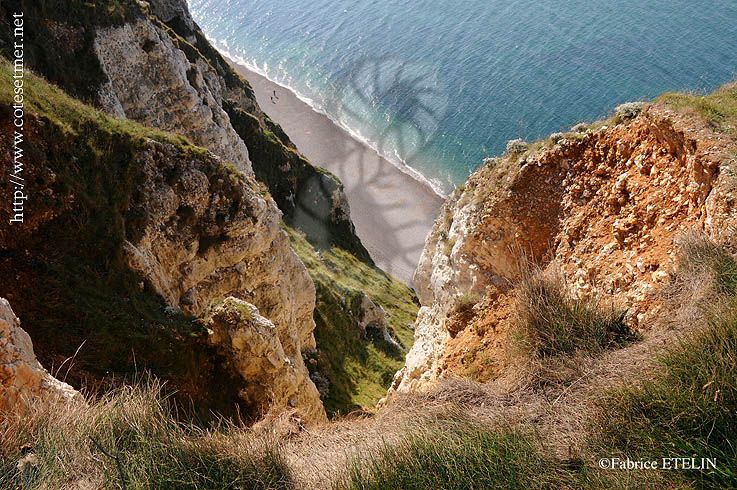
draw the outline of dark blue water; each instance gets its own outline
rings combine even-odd
[[[433,0],[312,0],[188,0],[195,19],[217,46],[271,79],[293,89],[300,96],[394,160],[406,162],[445,190],[461,182],[487,156],[500,153],[508,139],[519,138],[530,140],[606,115],[621,102],[651,98],[667,90],[708,91],[737,77],[737,0],[464,0],[456,2]]]

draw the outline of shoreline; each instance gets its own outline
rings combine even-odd
[[[262,78],[274,85],[286,91],[308,106],[316,113],[325,117],[359,143],[363,144],[393,165],[398,170],[432,189],[437,196],[444,201],[448,198],[452,191],[445,193],[440,184],[434,182],[423,174],[403,161],[381,153],[376,147],[374,143],[368,140],[349,127],[336,120],[323,110],[315,106],[314,101],[308,97],[300,95],[293,87],[273,80],[261,69],[247,62],[238,56],[233,55],[220,47],[216,47],[221,55],[242,75],[250,82],[252,78],[257,77]],[[209,38],[208,39],[215,47],[217,42]],[[260,108],[271,117],[263,106]]]
[[[241,75],[250,82],[261,109],[283,128],[304,156],[315,165],[325,168],[337,176],[343,183],[357,234],[369,252],[376,265],[406,284],[413,286],[412,277],[419,261],[426,237],[432,227],[444,200],[431,185],[411,175],[412,169],[403,170],[396,164],[383,157],[372,147],[311,106],[290,89],[270,80],[241,63],[235,61],[225,53],[221,53]]]

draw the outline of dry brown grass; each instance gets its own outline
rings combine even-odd
[[[679,237],[677,241],[679,252],[676,270],[662,292],[664,310],[669,314],[661,316],[660,324],[668,328],[678,328],[685,325],[693,327],[705,327],[709,320],[730,306],[731,298],[737,288],[737,265],[727,250],[705,236],[702,232],[691,231]]]
[[[545,270],[529,265],[522,271],[520,282],[516,285],[516,331],[513,338],[512,356],[517,356],[515,363],[523,373],[520,377],[532,388],[554,387],[563,388],[580,378],[583,368],[590,360],[608,350],[622,347],[635,339],[634,335],[624,323],[625,310],[603,300],[598,296],[578,298],[571,295],[562,274],[553,267],[549,267]]]
[[[533,270],[524,276],[516,288],[518,323],[523,340],[533,356],[539,359],[543,359],[584,352],[595,354],[612,347],[621,346],[631,335],[624,323],[624,310],[605,303],[598,297],[577,298],[570,295],[562,274],[550,269],[546,271]]]
[[[292,488],[292,478],[277,445],[267,438],[256,438],[250,431],[225,424],[213,430],[205,430],[192,425],[177,422],[170,403],[162,397],[160,385],[153,380],[137,386],[122,388],[88,404],[82,403],[63,404],[33,403],[25,413],[7,414],[0,429],[0,488],[36,488],[43,489],[86,488],[174,488],[223,488],[282,489]]]
[[[562,488],[627,488],[633,478],[667,484],[659,475],[611,474],[595,471],[596,457],[611,448],[591,445],[592,421],[602,405],[604,391],[658,379],[658,355],[676,340],[726,311],[720,307],[737,289],[734,260],[718,246],[696,235],[682,239],[680,267],[663,295],[673,307],[664,309],[671,321],[667,328],[656,328],[641,341],[612,350],[606,321],[601,336],[601,315],[611,320],[610,307],[600,301],[581,302],[567,296],[561,279],[540,274],[526,279],[525,305],[538,305],[543,312],[527,320],[546,321],[593,322],[597,325],[563,326],[581,337],[570,341],[574,348],[531,350],[548,383],[541,390],[539,385],[507,383],[505,378],[482,384],[459,378],[444,379],[426,392],[396,394],[376,415],[354,414],[322,426],[297,429],[289,414],[248,430],[224,423],[210,431],[176,422],[176,415],[154,385],[123,389],[86,406],[70,406],[62,410],[35,405],[26,417],[15,416],[0,429],[1,446],[0,487],[69,488],[85,483],[89,488],[116,488],[122,477],[115,461],[98,448],[120,456],[128,488],[398,488],[413,483],[427,489],[428,474],[442,482],[476,477],[483,472],[527,484],[526,463],[544,465],[543,477]],[[491,463],[502,457],[521,462],[511,474]],[[544,334],[528,346],[558,346]],[[441,466],[457,457],[464,467]],[[725,380],[731,375],[720,360]],[[16,465],[26,457],[22,472]],[[471,431],[457,430],[466,426],[475,428]],[[729,360],[728,352],[717,359]],[[700,373],[710,373],[707,365]]]

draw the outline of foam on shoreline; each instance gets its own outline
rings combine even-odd
[[[342,181],[356,232],[378,267],[411,286],[414,273],[423,251],[426,237],[432,228],[444,201],[440,194],[424,179],[380,154],[366,143],[322,112],[315,110],[311,104],[288,87],[273,81],[254,70],[240,57],[233,57],[221,44],[220,49],[236,70],[251,82],[258,103],[271,119],[280,124],[304,156],[313,163],[330,171]],[[279,95],[275,100],[271,95],[275,92]]]
[[[441,184],[427,177],[409,165],[395,154],[389,154],[378,150],[376,143],[363,136],[356,130],[346,125],[323,109],[312,99],[302,94],[293,87],[283,81],[279,81],[269,74],[268,65],[262,67],[232,52],[228,48],[227,43],[207,36],[211,44],[227,59],[267,79],[271,82],[290,92],[297,98],[306,104],[314,111],[326,117],[360,143],[367,146],[379,156],[393,164],[398,170],[430,188],[436,194],[443,199],[448,198],[448,193],[444,192]]]

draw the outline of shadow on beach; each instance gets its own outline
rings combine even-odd
[[[430,186],[401,171],[366,144],[355,138],[322,114],[318,113],[288,90],[239,65],[238,69],[251,83],[262,108],[275,122],[279,123],[304,155],[312,162],[329,170],[343,182],[357,233],[379,267],[410,285],[424,245],[425,238],[430,230],[442,204],[443,200]],[[380,145],[391,143],[403,149],[415,150],[430,139],[434,118],[443,116],[415,100],[403,100],[407,110],[418,110],[423,113],[417,115],[418,124],[400,127],[387,126],[380,140]],[[396,84],[413,82],[401,79],[402,73],[395,73],[379,96],[402,98],[413,88]],[[361,98],[378,94],[352,94],[351,100],[361,102]],[[303,209],[305,220],[315,214],[313,209]],[[380,65],[372,62],[368,69],[381,69]],[[350,111],[354,108],[343,105],[338,110]],[[345,89],[351,91],[360,89],[350,84]]]

